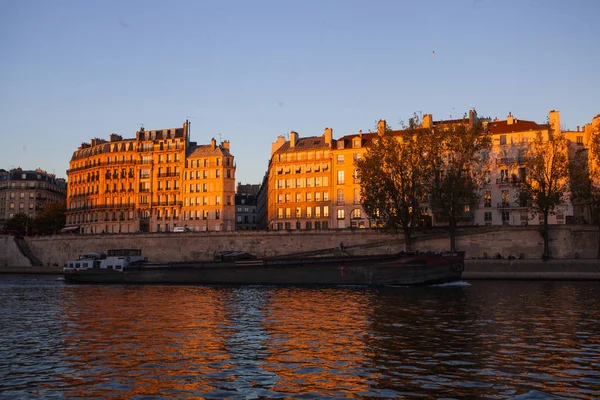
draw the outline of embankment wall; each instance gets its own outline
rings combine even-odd
[[[260,256],[274,256],[330,249],[334,252],[342,243],[347,254],[377,254],[402,251],[404,247],[401,237],[383,234],[373,230],[329,230],[325,231],[213,232],[168,233],[164,234],[84,235],[65,235],[30,237],[24,238],[31,251],[45,266],[56,264],[60,266],[82,254],[93,251],[105,251],[111,248],[140,248],[152,262],[189,261],[212,259],[215,252],[226,250],[241,250]],[[526,259],[539,259],[542,253],[543,241],[537,227],[481,227],[461,230],[457,239],[457,247],[466,252],[467,258],[481,258],[486,254],[490,257],[498,253],[505,257],[523,254]],[[597,255],[598,229],[588,225],[552,226],[550,233],[550,246],[552,259],[593,259]],[[3,236],[0,240],[0,266],[31,266],[30,261],[22,255],[11,236]],[[445,232],[434,230],[417,238],[414,249],[440,251],[449,249],[449,240]]]

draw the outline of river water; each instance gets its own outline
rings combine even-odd
[[[487,398],[491,399],[600,398],[600,282],[491,282],[477,281],[429,287],[390,287],[375,289],[360,287],[324,288],[173,286],[128,286],[74,285],[49,277],[0,276],[0,398],[91,398],[144,399],[182,398],[241,399],[266,398]]]

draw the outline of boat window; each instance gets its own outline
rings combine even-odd
[[[75,266],[77,268],[81,267],[80,266],[80,263],[76,263]]]

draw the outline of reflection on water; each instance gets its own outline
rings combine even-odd
[[[436,287],[367,289],[362,287],[320,288],[67,285],[63,282],[14,278],[0,279],[0,397],[119,398],[276,398],[407,397],[453,397],[512,398],[520,395],[595,398],[600,396],[600,283],[516,283],[484,282]]]

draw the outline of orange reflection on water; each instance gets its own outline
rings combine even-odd
[[[345,290],[336,291],[329,289],[326,296],[319,290],[294,291],[293,295],[284,290],[272,293],[264,325],[274,346],[270,347],[266,365],[268,369],[280,377],[276,387],[278,392],[299,394],[309,392],[330,393],[343,391],[349,394],[360,392],[368,387],[365,376],[360,376],[359,372],[368,362],[368,356],[365,352],[365,335],[369,330],[367,298],[356,292]]]
[[[168,287],[111,287],[89,286],[85,287],[73,287],[64,303],[63,317],[68,321],[67,330],[64,334],[66,369],[73,372],[61,374],[70,390],[65,394],[71,397],[97,396],[102,397],[114,395],[120,398],[166,394],[173,390],[177,393],[203,391],[211,388],[210,380],[204,377],[220,373],[227,368],[229,358],[221,326],[226,319],[223,303],[227,293],[208,288]]]
[[[223,288],[168,286],[74,286],[65,291],[62,316],[65,321],[63,335],[65,346],[62,360],[65,366],[59,374],[65,397],[108,397],[129,398],[137,396],[208,397],[212,394],[256,389],[281,394],[344,392],[350,394],[362,391],[367,387],[366,378],[358,373],[367,361],[365,352],[364,337],[368,325],[365,298],[359,292],[329,290],[325,296],[321,290]]]

